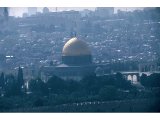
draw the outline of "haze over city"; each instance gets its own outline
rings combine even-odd
[[[22,17],[23,13],[28,12],[27,7],[26,8],[22,7],[19,7],[15,8],[11,7],[9,11],[9,15],[18,17]],[[95,9],[95,7],[59,7],[57,8],[59,12],[60,11],[64,11],[73,10],[81,11],[85,9],[92,10],[94,11]],[[116,7],[115,8],[115,13],[116,13],[118,9],[126,11],[126,10],[129,11],[137,10],[137,9],[141,10],[144,8],[133,7],[135,8],[130,8],[118,7],[120,8]],[[50,11],[51,11],[55,12],[56,8],[56,7],[49,7]],[[37,11],[40,12],[42,12],[43,7],[42,9],[42,7],[38,7]]]

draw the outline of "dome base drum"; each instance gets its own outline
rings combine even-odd
[[[92,56],[90,55],[81,55],[79,56],[62,56],[62,61],[64,64],[71,65],[87,65],[92,63]]]

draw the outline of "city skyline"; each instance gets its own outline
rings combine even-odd
[[[10,16],[21,17],[23,16],[23,13],[28,13],[28,8],[26,7],[11,7],[9,10],[9,14]],[[67,11],[71,10],[82,11],[85,9],[86,9],[94,11],[96,8],[97,7],[57,7],[58,8],[57,11]],[[115,7],[114,10],[115,13],[117,13],[117,10],[128,11],[133,11],[139,9],[137,10],[141,10],[144,8],[142,7]],[[51,12],[52,12],[56,11],[56,7],[52,7],[48,7]],[[43,11],[43,7],[37,7],[37,12],[41,12]]]

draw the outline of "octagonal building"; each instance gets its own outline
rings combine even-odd
[[[89,75],[93,75],[95,71],[96,66],[92,63],[92,58],[91,49],[90,51],[89,47],[85,41],[79,40],[75,37],[73,38],[72,38],[66,42],[62,50],[62,64],[55,66],[44,66],[42,70],[45,75],[46,76],[50,76],[54,75],[66,80],[69,79],[76,80],[80,80],[84,77]]]

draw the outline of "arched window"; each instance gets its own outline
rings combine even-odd
[[[133,82],[137,82],[138,80],[137,75],[133,75]]]
[[[130,75],[128,75],[127,80],[131,80],[132,82],[132,76]]]

